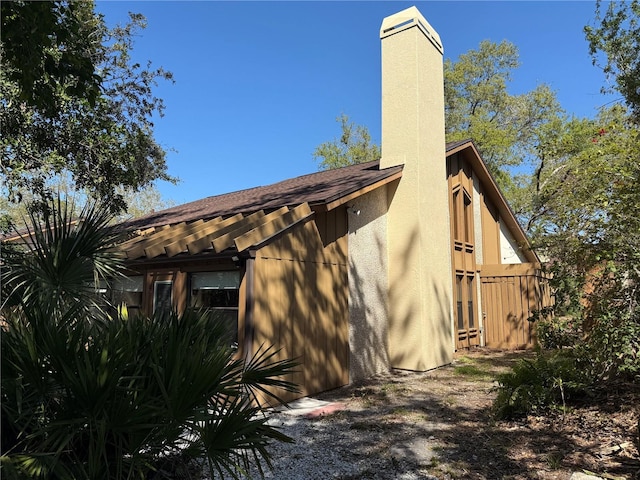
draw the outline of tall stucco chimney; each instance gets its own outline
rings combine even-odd
[[[389,206],[387,224],[389,299],[389,355],[393,367],[415,370],[426,370],[451,362],[453,352],[452,327],[452,282],[448,196],[445,154],[443,49],[439,36],[414,6],[383,19],[380,33],[382,53],[382,149],[381,168],[404,164],[402,177],[396,189],[388,193]]]

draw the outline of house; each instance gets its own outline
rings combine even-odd
[[[190,305],[218,310],[235,330],[240,354],[247,355],[264,344],[280,347],[282,358],[298,358],[302,367],[289,379],[300,385],[304,396],[344,385],[393,368],[425,371],[451,362],[454,350],[479,345],[516,348],[531,345],[535,339],[526,319],[549,299],[544,277],[540,274],[539,260],[471,141],[445,144],[442,46],[438,35],[414,6],[387,18],[382,22],[382,155],[379,161],[314,173],[265,186],[202,199],[139,218],[122,225],[131,235],[119,248],[126,254],[131,276],[113,286],[113,294],[131,308],[148,312],[170,309],[181,311]]]

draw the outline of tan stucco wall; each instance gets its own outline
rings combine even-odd
[[[506,227],[504,222],[500,220],[500,241],[501,263],[504,264],[511,264],[526,263],[527,260],[520,247]]]
[[[392,367],[415,370],[427,370],[450,362],[452,358],[452,290],[448,195],[445,155],[443,70],[442,50],[438,35],[415,8],[411,7],[384,20],[381,28],[382,48],[382,151],[381,168],[404,164],[403,175],[396,190],[389,193],[388,236],[389,304],[389,350]],[[389,31],[394,25],[403,25],[399,28]]]
[[[349,313],[350,382],[358,381],[389,370],[387,296],[388,283],[387,278],[387,223],[386,218],[387,204],[386,187],[375,190],[351,202],[347,213],[349,230],[348,239]]]

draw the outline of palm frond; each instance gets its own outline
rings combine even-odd
[[[268,418],[261,414],[261,408],[245,398],[237,397],[227,397],[223,402],[219,402],[211,406],[212,412],[207,421],[197,427],[198,432],[211,469],[215,470],[222,478],[225,472],[234,478],[238,478],[247,473],[252,463],[256,465],[262,473],[261,462],[271,467],[271,457],[267,447],[273,441],[279,441],[292,442],[292,439],[267,423]]]
[[[100,282],[120,275],[123,268],[122,258],[112,249],[120,236],[108,225],[111,218],[108,206],[92,203],[84,206],[79,219],[73,216],[74,207],[59,199],[43,213],[31,210],[22,231],[18,231],[20,249],[9,249],[4,256],[5,265],[1,282],[13,293],[12,298],[26,308],[36,305],[52,312],[62,305],[78,305],[85,309],[93,308],[99,311],[102,304],[96,294]]]
[[[251,358],[247,362],[244,366],[241,376],[240,383],[248,390],[254,401],[258,401],[257,391],[269,398],[280,404],[285,403],[282,399],[276,392],[279,390],[298,393],[300,391],[298,386],[293,382],[285,379],[285,377],[296,373],[299,363],[294,359],[289,359],[277,360],[282,351],[271,346],[266,347],[263,343]]]
[[[148,318],[141,315],[122,316],[112,312],[109,317],[98,309],[95,291],[98,279],[119,275],[121,263],[111,248],[118,239],[108,225],[109,214],[97,204],[84,209],[80,223],[72,221],[69,207],[59,201],[43,216],[32,214],[30,227],[23,237],[22,252],[16,249],[7,261],[3,281],[17,304],[2,311],[5,329],[0,336],[2,359],[0,370],[2,474],[19,478],[143,478],[169,456],[205,456],[213,469],[237,475],[255,464],[261,472],[262,464],[270,465],[270,442],[291,440],[266,422],[265,408],[256,400],[258,392],[278,401],[277,390],[296,391],[296,386],[285,378],[294,372],[295,362],[280,359],[281,351],[261,347],[251,359],[237,359],[231,346],[228,322],[210,313],[193,310]]]

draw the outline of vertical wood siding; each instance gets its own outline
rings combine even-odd
[[[449,194],[449,209],[451,221],[451,237],[453,276],[454,322],[454,331],[456,335],[455,349],[468,348],[480,345],[480,340],[477,314],[478,310],[477,285],[478,279],[476,261],[475,228],[476,230],[473,200],[474,196],[474,181],[470,163],[464,156],[456,154],[447,158]]]
[[[295,228],[277,240],[261,249],[256,253],[255,276],[256,301],[254,307],[254,351],[262,345],[272,345],[280,350],[278,359],[295,358],[300,364],[298,371],[287,378],[300,386],[302,393],[289,395],[285,401],[345,385],[349,380],[347,241],[346,213],[343,207],[326,213],[317,213],[317,222],[308,222]]]
[[[490,348],[503,349],[514,349],[531,348],[536,344],[535,323],[528,320],[536,312],[545,307],[552,305],[548,277],[538,268],[532,264],[517,264],[515,265],[483,265],[481,272],[482,304],[483,308],[485,345]]]

